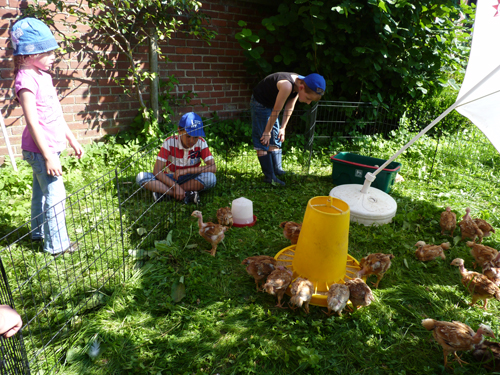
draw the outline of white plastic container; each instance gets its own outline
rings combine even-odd
[[[253,202],[246,198],[241,197],[232,201],[231,209],[233,217],[234,224],[241,225],[246,225],[250,224],[254,222],[253,207]]]

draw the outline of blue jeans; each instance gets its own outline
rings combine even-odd
[[[176,181],[173,174],[166,174],[169,178],[176,182],[179,185],[181,185],[188,180],[193,179],[201,183],[204,187],[201,191],[209,189],[216,185],[216,177],[214,173],[210,172],[205,172],[195,175],[191,174],[183,175]],[[156,180],[154,173],[148,172],[140,172],[136,177],[136,182],[141,186],[150,181]]]
[[[282,142],[279,141],[278,136],[280,126],[278,117],[275,122],[271,131],[271,135],[269,145],[265,146],[261,143],[260,139],[265,129],[270,116],[271,116],[273,109],[268,108],[264,106],[254,99],[253,95],[250,104],[251,109],[252,127],[252,140],[254,149],[268,151],[270,146],[275,146],[281,149]]]
[[[66,227],[65,218],[65,204],[66,194],[62,176],[52,176],[48,175],[44,158],[41,154],[23,150],[23,159],[27,161],[31,166],[33,171],[33,181],[31,207],[31,237],[34,239],[44,239],[44,251],[54,254],[60,253],[70,246],[70,242]]]

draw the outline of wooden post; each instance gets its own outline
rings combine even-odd
[[[14,170],[15,171],[17,172],[17,167],[14,156],[9,140],[4,121],[3,115],[0,112],[0,123],[5,141],[8,151],[9,156]]]
[[[154,115],[160,123],[159,112],[159,101],[158,97],[159,93],[159,87],[158,64],[158,47],[156,34],[151,29],[151,35],[149,39],[150,43],[149,50],[150,73],[156,73],[156,78],[151,80],[150,87],[151,96],[150,103],[153,110]]]

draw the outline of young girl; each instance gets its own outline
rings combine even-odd
[[[276,177],[285,173],[282,169],[282,153],[281,146],[285,138],[285,129],[297,101],[309,104],[313,101],[319,101],[326,90],[326,82],[321,75],[314,73],[305,77],[295,73],[279,72],[267,76],[254,88],[251,100],[252,132],[252,139],[264,176],[264,182],[270,183],[275,182],[285,186],[285,183]],[[284,111],[281,128],[279,123],[278,116],[284,106]]]
[[[15,95],[22,107],[27,126],[24,130],[22,137],[23,158],[33,167],[33,186],[31,206],[31,235],[33,240],[43,240],[45,251],[55,256],[64,253],[76,250],[76,244],[71,244],[66,229],[64,204],[66,195],[59,156],[62,151],[66,149],[66,140],[68,140],[77,157],[81,158],[85,152],[70,130],[64,119],[61,105],[58,100],[57,93],[53,85],[51,75],[47,73],[55,59],[54,50],[59,47],[49,28],[42,22],[33,18],[25,18],[16,22],[12,28],[11,35],[14,50],[15,80]]]

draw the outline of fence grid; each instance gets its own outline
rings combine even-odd
[[[12,305],[21,315],[24,323],[22,331],[10,339],[0,338],[0,352],[4,359],[0,363],[0,374],[54,373],[62,368],[72,333],[78,331],[87,314],[105,305],[108,298],[118,286],[130,277],[130,269],[137,264],[136,252],[153,247],[156,241],[164,239],[183,213],[177,208],[181,203],[175,200],[155,202],[151,192],[140,187],[135,181],[139,172],[152,171],[161,143],[154,141],[111,170],[61,201],[66,214],[66,227],[71,239],[78,247],[78,251],[55,257],[43,252],[42,243],[31,240],[30,222],[25,223],[0,240],[2,247],[0,254],[0,303]],[[297,111],[290,120],[287,137],[302,142],[302,148],[296,150],[284,143],[284,168],[295,172],[287,177],[287,182],[296,183],[309,174],[314,148],[331,144],[333,148],[373,156],[369,141],[362,150],[355,141],[377,134],[386,138],[400,127],[402,115],[374,107],[368,103],[320,102],[306,111]],[[236,179],[259,175],[260,169],[249,135],[233,133],[230,137],[222,137],[219,127],[223,124],[252,124],[248,112],[243,112],[237,120],[221,113],[214,121],[205,121],[205,129],[217,166],[217,183],[215,188],[201,194],[202,204],[212,201],[215,196],[230,192]],[[429,156],[424,162],[429,166],[426,178],[432,178],[434,174],[454,176],[452,170],[442,168],[448,160],[468,166],[471,177],[486,167],[498,172],[500,158],[480,133],[480,131],[458,132],[455,137],[445,136],[433,138],[432,146],[425,150]],[[468,154],[467,142],[485,142],[482,154]],[[439,170],[433,171],[438,160]]]

